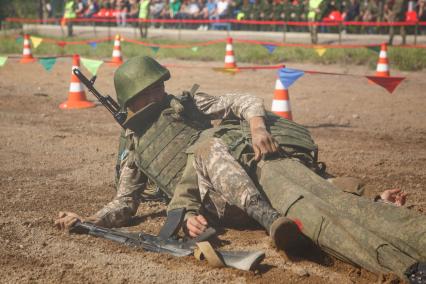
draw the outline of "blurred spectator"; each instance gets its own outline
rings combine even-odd
[[[151,0],[141,0],[139,6],[139,23],[140,35],[142,38],[146,38],[147,37],[149,22],[146,21],[149,20],[150,12],[150,8]]]
[[[129,11],[129,1],[125,0],[117,0],[115,8],[116,12],[116,18],[117,26],[126,26],[126,23],[127,15]]]
[[[150,14],[152,18],[156,19],[161,18],[161,15],[166,6],[164,0],[154,0],[150,7]]]
[[[138,18],[139,12],[139,4],[138,0],[130,0],[129,3],[129,9],[127,17],[133,19]]]
[[[405,14],[407,10],[407,5],[408,3],[404,0],[387,0],[386,4],[385,5],[386,9],[385,14],[386,17],[388,22],[392,23],[396,22],[405,21]],[[395,26],[390,26],[389,29],[389,37],[388,44],[391,45],[393,44],[393,40],[395,31]],[[399,28],[400,34],[402,38],[402,44],[406,44],[406,36],[405,27],[403,26],[400,26],[396,28]]]
[[[426,21],[426,0],[418,0],[418,3],[416,9],[419,22],[420,21]],[[426,26],[422,26],[421,28],[420,26],[420,33],[422,34],[426,34]]]
[[[84,13],[84,17],[86,18],[90,18],[99,11],[99,5],[97,1],[98,0],[88,0],[87,3],[88,6],[87,7],[86,11]]]
[[[342,16],[343,16],[344,21],[357,21],[359,20],[360,12],[360,5],[358,0],[350,0],[348,4],[346,6],[345,4],[345,9]]]
[[[228,0],[218,0],[216,9],[211,18],[214,19],[221,19],[226,18],[228,12],[228,8],[229,4]]]
[[[77,17],[76,10],[76,3],[73,1],[75,0],[66,0],[64,8],[63,23],[67,25],[67,33],[69,37],[73,36],[73,20]]]
[[[75,10],[75,14],[76,12],[77,17],[82,17],[84,13],[85,9],[85,7],[82,1],[83,0],[77,0],[76,3]]]
[[[179,0],[170,0],[169,8],[170,14],[170,18],[174,19],[177,13],[179,13],[179,12],[181,8],[181,1]]]

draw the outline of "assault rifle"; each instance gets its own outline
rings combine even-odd
[[[73,72],[85,86],[86,86],[90,93],[92,93],[113,116],[116,121],[124,128],[125,128],[123,124],[127,117],[127,112],[121,111],[118,103],[113,99],[109,96],[104,96],[99,93],[94,86],[95,81],[97,76],[93,76],[90,80],[77,68],[73,68]]]
[[[152,235],[141,232],[135,233],[129,232],[125,232],[118,230],[101,227],[88,222],[83,222],[77,221],[73,226],[70,232],[74,233],[87,234],[120,243],[131,247],[142,248],[147,251],[159,253],[167,253],[179,257],[191,255],[196,245],[196,242],[208,239],[210,237],[215,234],[215,230],[211,228],[205,233],[203,235],[201,239],[193,239],[186,242],[172,237],[164,239],[159,236]]]

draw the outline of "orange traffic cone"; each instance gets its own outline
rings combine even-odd
[[[32,55],[31,49],[30,36],[27,34],[24,35],[23,48],[23,55],[20,61],[20,63],[30,63],[36,61],[36,60]]]
[[[226,50],[225,58],[224,60],[225,64],[224,68],[226,69],[229,68],[237,68],[236,61],[234,55],[232,43],[233,41],[231,37],[228,37],[227,39]]]
[[[377,65],[375,76],[382,77],[389,77],[390,75],[389,64],[387,56],[387,47],[386,43],[383,43],[381,46],[381,50],[379,55],[379,59]]]
[[[290,102],[288,90],[285,88],[279,78],[277,78],[275,86],[274,97],[272,104],[272,112],[273,112],[278,115],[289,120],[292,120],[292,116]]]
[[[96,106],[93,102],[87,101],[83,86],[79,79],[75,76],[73,72],[72,72],[68,98],[66,102],[60,104],[59,108],[64,109],[73,109],[88,108]],[[73,63],[72,70],[80,67],[80,59],[79,55],[73,55]]]
[[[111,64],[116,65],[120,65],[123,63],[121,51],[121,39],[120,35],[117,34],[115,38],[113,50]]]

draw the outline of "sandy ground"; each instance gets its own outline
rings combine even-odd
[[[376,275],[335,260],[322,265],[307,261],[293,262],[287,261],[277,252],[271,249],[266,235],[261,229],[241,230],[226,229],[220,238],[228,250],[247,248],[266,250],[266,258],[258,272],[243,272],[231,269],[213,269],[191,257],[181,259],[127,248],[109,241],[82,235],[70,235],[57,231],[53,226],[53,220],[61,209],[88,215],[99,209],[114,196],[114,167],[119,129],[106,110],[101,107],[86,110],[62,111],[57,106],[66,100],[69,86],[71,61],[63,58],[49,74],[38,64],[21,65],[11,59],[0,71],[0,283],[29,282],[83,282],[202,283],[219,282],[242,283],[369,283],[377,281]],[[368,84],[366,78],[319,75],[306,75],[293,85],[290,90],[294,120],[309,127],[320,148],[320,160],[327,162],[328,170],[337,175],[348,175],[361,178],[370,184],[368,195],[373,195],[387,188],[400,187],[410,193],[408,204],[413,210],[424,211],[426,207],[425,183],[426,179],[426,125],[425,72],[393,74],[408,77],[392,95],[376,85]],[[275,76],[274,70],[248,71],[233,76],[212,71],[208,66],[221,66],[222,63],[181,62],[169,60],[163,63],[186,65],[194,68],[171,68],[173,79],[166,84],[169,92],[177,94],[191,87],[194,82],[201,84],[203,90],[212,94],[222,94],[228,92],[249,92],[264,98],[267,108],[271,105]],[[164,205],[152,202],[142,206],[137,213],[141,222],[136,229],[157,233],[164,219]],[[338,66],[290,65],[297,68],[364,75],[372,73],[366,67]],[[102,93],[113,94],[113,67],[103,66],[100,71],[97,86]]]

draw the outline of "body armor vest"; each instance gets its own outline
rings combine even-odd
[[[247,121],[225,121],[218,127],[211,128],[210,123],[204,115],[197,110],[190,97],[177,98],[170,95],[171,99],[158,116],[142,127],[134,136],[133,140],[136,157],[135,161],[138,168],[152,180],[168,197],[172,197],[175,187],[180,180],[187,161],[187,154],[192,152],[197,143],[212,137],[218,137],[227,144],[232,155],[241,162],[241,158],[244,154],[252,153],[250,128]],[[279,117],[269,112],[266,118],[267,127],[279,144],[286,149],[292,149],[294,153],[301,153],[306,154],[316,160],[317,147],[314,143],[307,129],[293,122]]]

